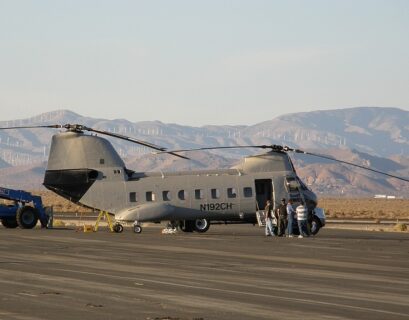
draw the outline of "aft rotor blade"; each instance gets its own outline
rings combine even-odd
[[[17,129],[24,129],[41,128],[61,128],[64,126],[57,124],[55,125],[46,125],[28,126],[23,126],[5,127],[1,127],[0,130]]]
[[[109,136],[128,141],[142,145],[159,151],[166,151],[166,148],[158,146],[148,142],[119,134],[113,133],[106,131],[96,129],[82,125],[78,124],[66,124],[64,125],[58,124],[54,125],[49,125],[27,126],[19,126],[0,128],[0,130],[13,129],[18,129],[41,128],[65,128],[65,129],[79,132],[84,131],[88,131],[97,133]],[[190,160],[190,158],[171,152],[168,152],[168,153],[180,158]]]
[[[284,147],[289,149],[288,150],[288,151],[292,151],[296,153],[301,153],[330,160],[342,163],[353,166],[370,171],[377,173],[394,178],[404,181],[409,182],[409,178],[404,178],[394,175],[381,171],[367,167],[353,163],[346,161],[333,158],[332,157],[314,153],[308,152],[302,150],[289,148],[290,147]]]
[[[163,152],[166,151],[166,148],[158,146],[154,144],[141,140],[126,136],[119,134],[113,133],[106,131],[90,128],[85,126],[81,128],[84,130],[90,131],[109,136],[128,141],[142,145],[153,149],[158,150]],[[189,160],[189,158],[172,152],[166,152],[173,155],[177,157]]]

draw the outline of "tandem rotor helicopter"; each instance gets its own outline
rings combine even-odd
[[[373,169],[326,156],[278,145],[263,145],[216,147],[168,151],[167,149],[142,140],[77,124],[49,125],[10,127],[0,129],[54,128],[67,130],[53,135],[48,162],[43,183],[46,188],[75,203],[94,209],[107,212],[115,216],[114,232],[123,232],[123,224],[133,223],[133,229],[135,233],[143,232],[140,223],[168,221],[179,224],[182,231],[205,233],[212,222],[235,223],[257,223],[256,212],[264,207],[267,200],[271,200],[275,208],[278,207],[282,198],[291,199],[296,203],[304,202],[311,214],[310,224],[311,234],[316,234],[325,224],[325,214],[317,206],[317,196],[299,178],[288,154],[290,152],[307,154],[336,161],[396,178],[405,181],[409,180]],[[167,173],[159,172],[137,172],[127,169],[123,161],[108,140],[95,134],[113,137],[148,147],[160,153],[165,153],[185,159],[190,159],[178,153],[202,150],[237,148],[252,148],[267,149],[265,153],[246,157],[237,165],[229,169],[188,171]]]

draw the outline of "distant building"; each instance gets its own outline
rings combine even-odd
[[[376,199],[394,199],[398,198],[396,196],[388,195],[382,195],[378,194],[373,197]]]

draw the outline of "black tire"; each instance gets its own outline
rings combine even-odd
[[[123,231],[123,226],[120,224],[115,224],[113,227],[114,232],[117,233],[122,233]]]
[[[16,220],[20,228],[27,229],[31,229],[35,227],[38,221],[38,213],[36,209],[32,207],[28,206],[24,206],[24,207],[18,209],[17,212],[16,216]]]
[[[194,221],[192,220],[183,220],[185,221],[180,221],[179,228],[184,232],[193,232],[194,230]]]
[[[1,219],[1,221],[2,225],[6,228],[15,228],[19,225],[18,224],[15,218],[3,218],[5,219]]]
[[[210,221],[206,219],[197,219],[195,220],[194,221],[194,230],[199,233],[202,233],[207,232],[210,226]]]
[[[137,233],[138,234],[142,232],[142,227],[139,225],[134,225],[133,228],[134,233]]]
[[[314,216],[312,220],[310,228],[310,232],[312,235],[316,235],[319,231],[322,226],[320,219],[318,217]]]

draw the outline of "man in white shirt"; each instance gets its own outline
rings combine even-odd
[[[273,206],[270,200],[268,200],[266,204],[265,211],[265,225],[266,223],[265,234],[267,236],[275,236],[272,222],[273,218],[272,217]]]

